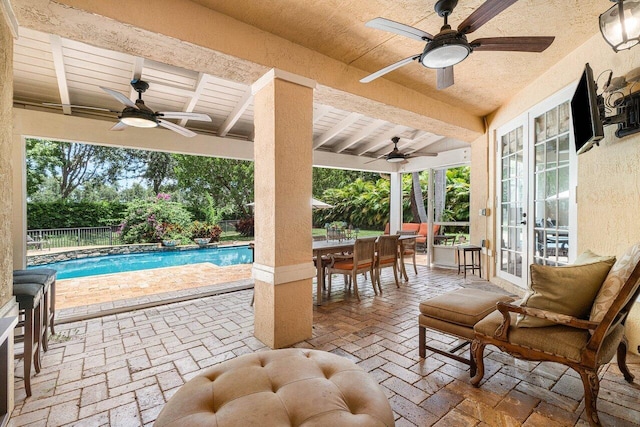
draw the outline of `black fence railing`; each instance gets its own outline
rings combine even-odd
[[[66,247],[87,246],[118,245],[123,243],[117,226],[113,227],[92,227],[70,228],[48,229],[38,229],[28,230],[27,235],[27,249],[45,249]]]

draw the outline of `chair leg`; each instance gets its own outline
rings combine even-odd
[[[33,360],[36,373],[39,373],[41,370],[41,353],[40,351],[42,339],[42,317],[43,305],[41,302],[34,310],[34,320],[33,327],[34,331],[33,335],[34,341],[35,352]]]
[[[398,277],[397,270],[394,265],[393,271],[394,275],[394,277],[397,289],[398,288],[400,288],[399,281]]]
[[[24,327],[24,344],[23,361],[24,365],[23,370],[25,389],[27,397],[32,396],[30,379],[32,360],[33,362],[33,351],[34,313],[32,309],[26,309],[24,314],[25,318]]]
[[[425,348],[426,340],[426,328],[421,326],[419,326],[419,357],[424,359],[425,357],[426,359],[426,346]]]
[[[471,347],[470,351],[472,355],[471,360],[475,365],[475,373],[472,365],[472,372],[473,374],[470,381],[473,386],[478,387],[480,382],[484,375],[484,364],[483,355],[486,344],[483,343],[477,340],[472,340]]]
[[[330,272],[328,272],[327,277],[328,277],[327,290],[327,298],[329,298],[331,293],[332,279],[332,275],[334,275]]]
[[[42,326],[41,345],[44,352],[48,351],[48,342],[49,320],[49,308],[50,292],[46,292],[43,294],[42,305],[42,315],[41,322]]]
[[[623,337],[617,349],[617,362],[618,366],[624,377],[627,382],[632,383],[634,379],[633,374],[629,370],[626,364],[626,358],[628,343],[626,336]]]
[[[353,273],[351,277],[351,279],[353,283],[353,289],[355,294],[358,301],[360,301],[357,282],[357,273]]]
[[[412,258],[414,271],[416,275],[418,274],[416,262],[416,253],[415,249]]]
[[[601,426],[597,412],[597,398],[599,390],[599,381],[597,372],[591,370],[581,369],[577,371],[580,375],[583,383],[585,399],[585,407],[588,421],[591,426]]]

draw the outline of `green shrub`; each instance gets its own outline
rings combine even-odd
[[[129,205],[125,219],[120,226],[121,236],[124,243],[153,243],[165,240],[177,240],[182,244],[187,244],[191,242],[188,232],[191,221],[191,215],[182,204],[170,201],[169,196],[161,193],[154,199],[143,201],[133,202]]]
[[[254,236],[254,217],[249,217],[240,220],[235,226],[237,232],[243,236],[248,237]]]
[[[27,219],[28,229],[44,229],[65,228],[88,227],[107,226],[121,223],[125,215],[127,205],[119,202],[71,202],[63,200],[52,202],[31,202],[27,204]]]
[[[212,242],[219,242],[222,229],[216,224],[211,224],[206,222],[194,221],[189,228],[189,234],[192,239],[199,238],[210,238]]]

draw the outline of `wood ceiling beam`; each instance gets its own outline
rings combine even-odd
[[[226,136],[231,129],[240,118],[245,111],[253,100],[252,90],[250,86],[245,92],[242,97],[235,106],[231,113],[227,117],[224,122],[220,127],[218,131],[219,136],[223,137]]]
[[[67,82],[61,38],[56,35],[50,35],[50,43],[54,66],[58,87],[63,113],[69,116],[72,112],[71,107],[68,105],[71,104],[70,99]]]
[[[313,145],[313,150],[318,148],[333,138],[348,127],[363,117],[363,115],[359,113],[351,113],[338,123],[321,135],[315,139]]]
[[[363,139],[368,137],[374,132],[381,127],[388,123],[384,120],[376,119],[370,123],[354,135],[336,146],[333,151],[337,153],[340,153],[345,150],[356,144]]]

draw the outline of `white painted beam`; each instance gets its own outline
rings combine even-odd
[[[69,116],[72,112],[71,107],[68,105],[71,104],[70,99],[67,82],[66,75],[61,38],[56,35],[50,35],[50,42],[55,71],[58,87],[63,113]]]
[[[363,117],[363,115],[359,113],[351,113],[338,123],[321,135],[315,139],[313,145],[313,149],[316,149],[324,144],[330,140],[345,129]]]
[[[131,80],[137,79],[141,79],[143,67],[144,67],[144,58],[138,57],[134,57],[132,72]],[[138,94],[133,87],[131,87],[130,94],[130,99],[135,100],[138,98]]]
[[[418,144],[414,144],[409,147],[406,152],[409,153],[413,153],[421,150],[431,145],[444,139],[445,139],[445,137],[440,135],[430,134],[430,136]]]
[[[330,107],[326,105],[320,105],[314,109],[313,118],[313,123],[315,124],[331,110],[331,107]]]
[[[400,125],[396,125],[391,129],[385,132],[378,137],[372,141],[361,147],[359,147],[356,153],[357,155],[361,155],[371,151],[374,151],[380,148],[384,145],[388,145],[390,152],[393,148],[391,138],[403,132],[407,128]]]
[[[235,106],[231,113],[227,117],[223,123],[220,127],[218,131],[219,136],[223,137],[227,135],[228,133],[246,110],[253,100],[253,96],[251,86],[245,92],[242,97]]]
[[[201,96],[205,86],[210,80],[208,75],[203,73],[199,73],[198,80],[194,92],[194,94],[191,98],[186,104],[183,110],[185,112],[193,112],[194,109]],[[179,123],[180,126],[186,126],[188,119],[182,119]]]
[[[386,124],[387,122],[383,120],[376,119],[372,122],[366,126],[354,135],[336,146],[333,151],[339,153],[349,148],[370,135],[378,129]]]
[[[457,149],[441,152],[435,157],[416,157],[409,159],[406,163],[399,165],[399,170],[404,173],[417,172],[431,168],[436,169],[466,165],[470,164],[471,160],[471,148],[461,148]]]

